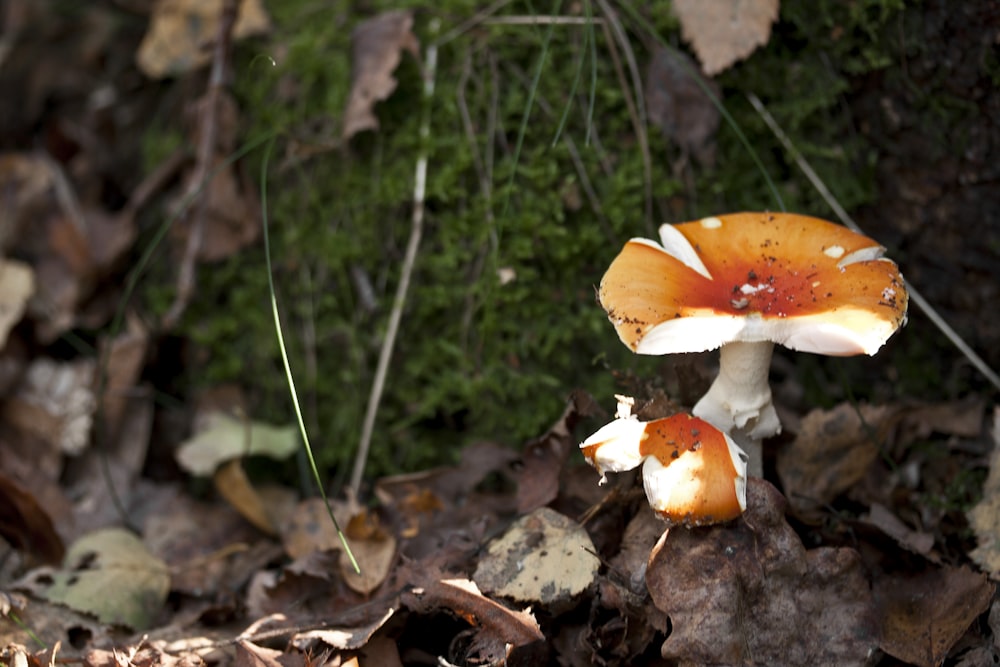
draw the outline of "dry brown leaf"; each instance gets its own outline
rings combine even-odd
[[[557,613],[590,587],[598,573],[600,562],[594,554],[595,548],[588,534],[578,523],[545,506],[514,522],[505,534],[490,544],[481,556],[473,578],[481,590],[520,602],[539,603],[552,613]]]
[[[981,434],[983,427],[983,419],[986,403],[982,397],[971,396],[961,400],[921,405],[911,408],[902,421],[900,439],[907,443],[930,437],[934,433],[938,433],[968,438],[975,438]]]
[[[64,547],[61,539],[55,531],[50,516],[29,491],[0,472],[0,535],[16,548],[32,555],[47,563],[59,563],[64,555]]]
[[[391,606],[379,617],[374,619],[369,623],[357,627],[345,628],[331,628],[301,632],[294,635],[291,639],[291,644],[301,650],[309,650],[317,641],[339,650],[356,650],[369,645],[373,634],[385,624],[394,614],[395,610]],[[387,663],[376,662],[371,664],[382,665]]]
[[[593,398],[585,392],[576,389],[571,395],[564,412],[545,434],[525,445],[522,457],[523,466],[519,475],[517,495],[518,503],[517,513],[526,514],[553,501],[558,496],[561,471],[570,453],[578,448],[572,431],[581,418],[596,415],[599,409]]]
[[[150,550],[170,566],[172,573],[172,590],[199,596],[210,597],[219,591],[237,590],[249,577],[252,570],[260,567],[281,550],[277,546],[261,539],[259,532],[229,506],[221,503],[202,503],[178,494],[167,504],[158,508],[147,517],[143,526],[143,538]]]
[[[444,610],[457,615],[478,628],[478,632],[467,649],[466,660],[474,664],[504,664],[512,650],[545,640],[544,636],[530,610],[515,611],[483,596],[474,582],[463,579],[436,579],[433,569],[423,569],[412,583],[414,588],[402,596],[403,604],[412,610],[421,613]]]
[[[179,74],[206,64],[211,60],[211,53],[207,47],[216,37],[224,0],[159,0],[154,6],[148,30],[136,55],[136,61],[140,69],[149,77],[156,78]],[[261,0],[241,0],[233,31],[234,40],[268,32],[270,28],[270,21]]]
[[[715,137],[720,121],[720,114],[716,105],[721,96],[718,84],[704,77],[696,63],[685,54],[673,49],[659,47],[652,53],[645,83],[645,97],[650,124],[658,126],[667,138],[678,145],[685,154],[693,155],[700,165],[713,166],[715,159]]]
[[[245,640],[236,641],[234,667],[304,667],[312,663],[301,653],[284,652],[273,649],[262,647]]]
[[[293,559],[299,559],[314,552],[338,550],[342,547],[341,542],[322,498],[304,499],[281,525],[282,542],[286,553]],[[358,512],[358,504],[330,499],[334,515],[341,526],[347,525],[353,515]]]
[[[277,535],[277,531],[261,499],[246,474],[239,459],[235,459],[220,466],[213,475],[214,486],[221,496],[246,519],[260,530],[269,535]]]
[[[940,562],[940,557],[932,551],[934,544],[934,536],[929,533],[913,530],[881,503],[873,502],[867,516],[860,519],[864,522],[874,526],[893,539],[897,544],[910,551],[924,556],[933,562]]]
[[[672,5],[681,25],[683,38],[690,43],[707,74],[712,77],[748,56],[755,50],[769,41],[772,24],[777,20],[779,13],[779,0],[713,0],[709,3],[702,0],[675,0]]]
[[[793,442],[778,452],[777,470],[790,506],[796,515],[802,518],[814,518],[819,510],[838,495],[862,479],[878,456],[879,449],[887,433],[901,413],[901,409],[893,406],[856,406],[844,403],[828,411],[815,409],[802,418],[800,428]]]
[[[967,568],[948,567],[915,575],[903,573],[876,578],[874,585],[883,625],[880,646],[885,652],[907,663],[924,667],[933,667],[940,665],[951,649],[975,619],[989,608],[995,586],[987,581],[986,576]]]
[[[399,10],[384,12],[357,25],[352,33],[352,83],[350,95],[344,114],[342,135],[345,140],[364,130],[378,129],[379,124],[374,112],[375,104],[388,98],[396,88],[397,82],[393,74],[400,62],[402,51],[407,51],[419,58],[419,42],[412,31],[413,17],[411,12]]]
[[[367,596],[380,586],[387,576],[396,556],[396,538],[379,523],[377,516],[366,510],[351,518],[344,528],[345,535],[361,570],[360,574],[355,571],[346,552],[342,552],[339,561],[341,574],[346,584],[353,590]]]
[[[646,577],[653,603],[670,617],[672,630],[662,648],[663,657],[687,664],[764,665],[863,665],[878,643],[878,630],[871,594],[858,552],[847,548],[823,548],[807,551],[784,517],[784,499],[770,484],[759,478],[748,479],[747,509],[742,518],[728,524],[699,529],[673,529],[666,533],[651,555]]]

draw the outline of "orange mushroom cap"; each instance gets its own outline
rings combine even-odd
[[[738,213],[661,227],[662,245],[646,239],[631,239],[604,274],[598,296],[622,341],[637,353],[658,354],[707,351],[733,341],[771,341],[795,350],[831,355],[874,354],[904,321],[908,298],[897,264],[883,257],[884,248],[871,239],[830,222],[806,216],[783,213]]]
[[[697,526],[724,522],[738,517],[746,508],[746,456],[730,437],[704,420],[687,414],[679,414],[645,423],[633,418],[620,418],[604,426],[580,445],[584,456],[600,473],[633,469],[642,463],[643,482],[648,501],[655,512],[671,525]]]

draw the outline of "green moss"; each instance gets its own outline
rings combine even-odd
[[[546,26],[479,26],[442,45],[431,126],[425,229],[373,442],[369,474],[412,470],[453,457],[464,442],[488,437],[515,445],[541,432],[557,417],[570,390],[582,386],[610,407],[615,386],[610,368],[653,377],[661,361],[633,356],[620,344],[595,299],[594,288],[625,238],[652,233],[643,213],[646,172],[627,107],[601,30],[596,30],[597,74],[593,127],[587,126],[592,56],[580,27],[556,27],[518,159],[514,152]],[[267,47],[241,47],[234,82],[249,137],[280,131],[268,187],[275,272],[292,362],[306,410],[318,427],[314,442],[322,465],[343,467],[353,456],[410,229],[414,170],[421,145],[418,134],[420,70],[408,54],[397,72],[400,88],[376,109],[381,129],[355,137],[347,146],[306,155],[301,148],[335,144],[350,87],[350,33],[361,17],[309,0],[274,5],[275,32]],[[888,52],[879,49],[901,3],[786,1],[773,43],[722,78],[727,106],[759,152],[789,209],[823,214],[825,207],[778,151],[769,132],[743,98],[743,91],[757,92],[848,208],[870,200],[872,159],[840,105],[851,75],[884,65]],[[199,297],[189,310],[185,331],[207,354],[198,383],[238,380],[253,388],[256,418],[288,421],[291,411],[271,326],[262,254],[252,250],[200,274]],[[659,210],[683,209],[686,219],[720,211],[777,207],[762,175],[730,127],[720,130],[717,167],[696,173],[693,193],[670,168],[678,152],[652,131],[652,183]],[[445,20],[445,30],[474,14],[480,3],[451,0],[428,11],[425,4],[376,1],[365,4],[367,14],[410,6],[417,8],[416,30],[423,37],[430,11]],[[578,169],[564,142],[551,146],[567,103],[570,107],[562,134],[573,139],[604,218],[591,209]],[[668,3],[656,1],[648,9],[649,22],[669,43],[679,41]],[[370,285],[378,306],[369,310],[357,283],[359,275]],[[565,99],[582,59],[583,67],[576,99]],[[502,10],[510,14],[530,13],[531,7],[515,3]],[[467,133],[459,103],[464,98],[473,129]],[[640,63],[645,62],[644,38],[632,41]],[[152,160],[169,137],[149,140]],[[275,56],[273,69],[261,55]]]

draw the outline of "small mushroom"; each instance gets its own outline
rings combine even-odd
[[[683,413],[647,422],[619,413],[618,418],[601,428],[580,445],[586,459],[602,475],[601,482],[606,482],[605,473],[632,470],[642,464],[642,478],[647,498],[653,510],[670,525],[700,526],[724,522],[738,517],[746,507],[746,456],[729,436],[702,419]]]
[[[761,439],[780,433],[781,426],[772,402],[768,374],[774,342],[799,351],[838,356],[875,353],[905,320],[908,296],[897,265],[883,256],[885,249],[869,238],[832,223],[807,216],[781,213],[739,213],[660,227],[661,244],[645,239],[630,239],[600,282],[599,298],[622,341],[640,355],[697,352],[720,348],[720,374],[692,412],[730,434],[749,456],[749,475],[762,476]]]

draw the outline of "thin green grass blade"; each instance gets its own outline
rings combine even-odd
[[[273,138],[266,145],[264,157],[262,161],[260,181],[261,199],[261,210],[266,269],[272,313],[279,348],[297,421],[310,467],[329,516],[337,532],[338,536],[355,572],[360,574],[360,568],[333,511],[322,482],[312,451],[299,402],[283,336],[273,279],[273,272],[271,258],[268,227],[267,184],[267,171],[274,142]]]

